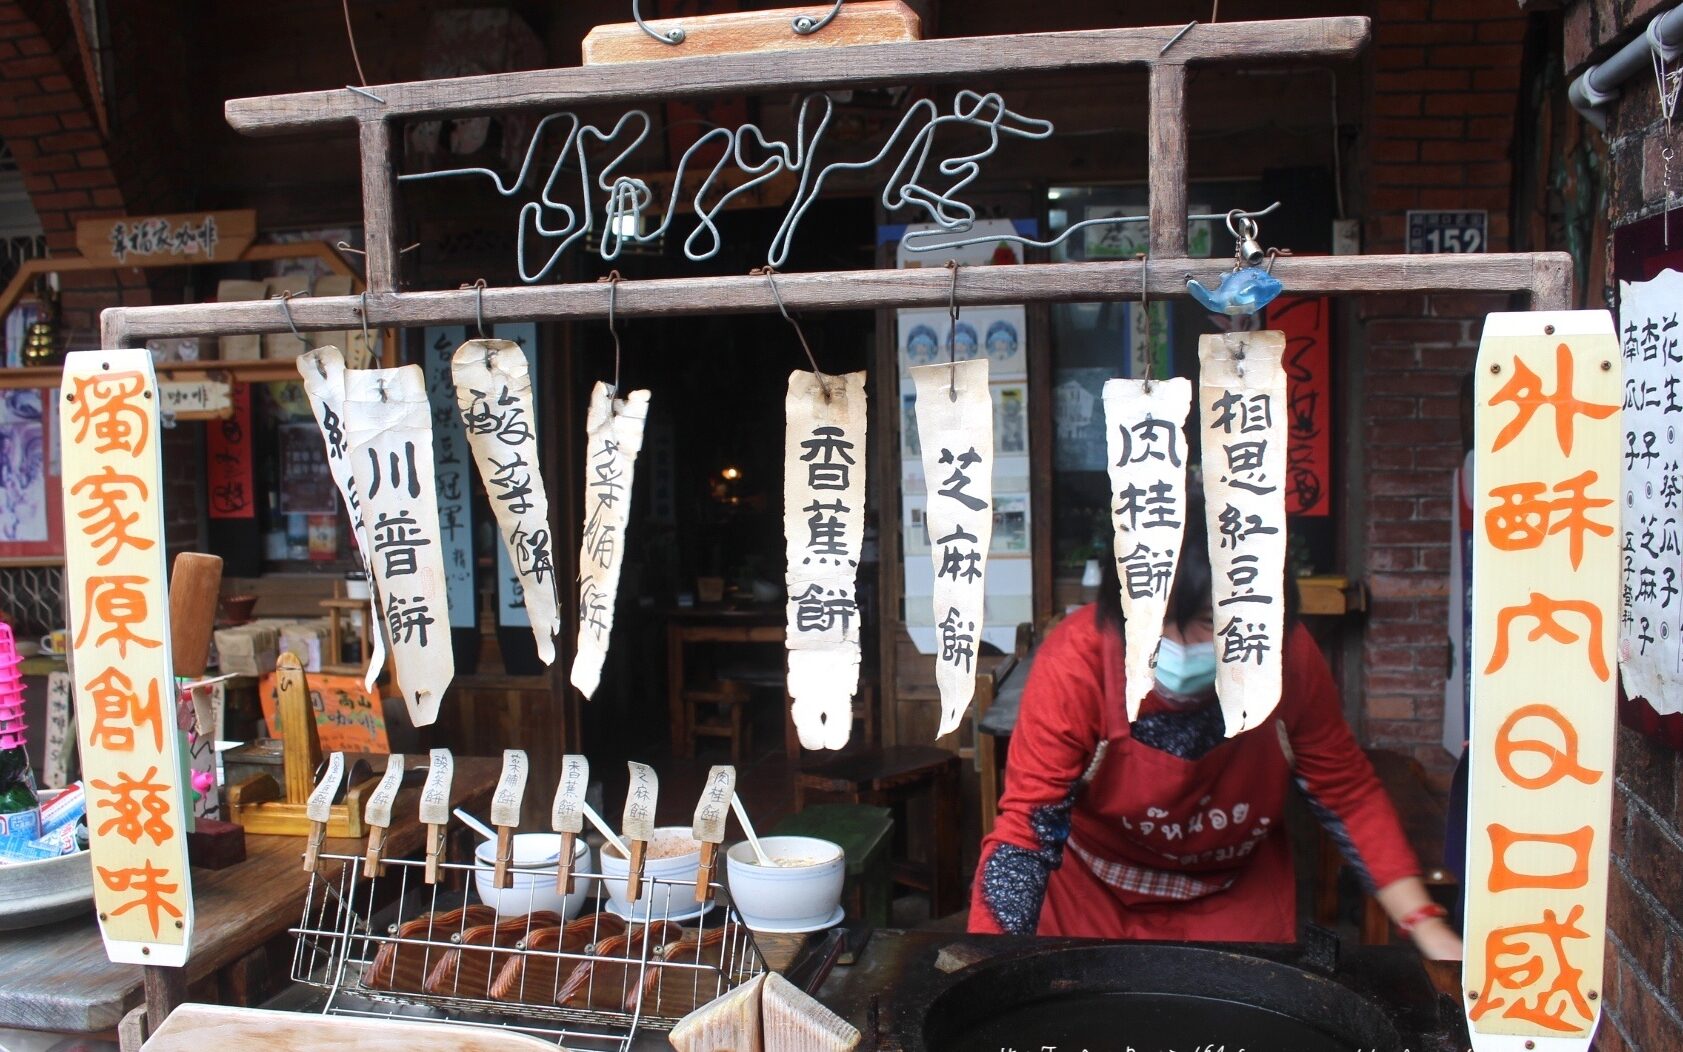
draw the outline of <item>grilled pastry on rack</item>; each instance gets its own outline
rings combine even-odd
[[[591,953],[595,959],[579,963],[568,976],[557,997],[557,1004],[566,1007],[622,1011],[644,967],[643,959],[645,942],[652,960],[663,946],[681,941],[683,929],[675,923],[661,921],[644,924],[633,924],[625,934],[604,939],[597,944]]]
[[[482,999],[488,997],[493,975],[515,944],[538,929],[560,926],[560,917],[551,911],[539,911],[531,914],[471,928],[462,933],[458,945],[443,954],[426,978],[424,989],[428,994]]]
[[[375,957],[363,974],[362,985],[369,989],[419,993],[423,992],[426,975],[446,951],[437,948],[394,941],[381,942]],[[472,905],[448,911],[427,913],[404,922],[391,933],[394,939],[442,943],[469,928],[494,922],[496,915],[490,906]]]
[[[515,947],[529,952],[512,955],[501,966],[491,988],[491,997],[496,1000],[550,1005],[557,1002],[562,978],[581,962],[572,958],[550,955],[559,953],[578,954],[588,952],[591,945],[614,936],[624,936],[627,922],[613,914],[599,913],[581,917],[561,927],[547,927],[534,931]]]
[[[686,1016],[698,1006],[709,1002],[724,992],[728,984],[724,971],[728,948],[735,945],[741,953],[741,940],[726,938],[732,928],[723,925],[706,930],[685,929],[680,940],[662,947],[657,955],[652,955],[642,983],[626,1000],[624,1010],[629,1013],[638,1010],[640,998],[643,1014],[675,1018]],[[730,961],[733,970],[741,969],[743,961]]]

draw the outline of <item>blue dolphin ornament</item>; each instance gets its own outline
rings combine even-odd
[[[1262,268],[1252,266],[1234,270],[1225,274],[1216,289],[1208,289],[1195,279],[1188,277],[1186,283],[1189,293],[1209,311],[1234,316],[1250,316],[1262,309],[1282,292],[1283,284]]]

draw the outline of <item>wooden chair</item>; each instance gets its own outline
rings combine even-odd
[[[689,720],[691,737],[717,737],[729,739],[731,764],[741,767],[751,752],[752,727],[748,715],[750,691],[741,680],[721,679],[707,687],[686,688],[683,692],[684,701],[690,708]]]
[[[866,748],[806,767],[796,775],[796,812],[804,811],[809,794],[838,799],[849,804],[866,804],[890,808],[895,814],[895,849],[891,868],[896,882],[929,893],[932,917],[941,917],[962,909],[964,892],[960,876],[961,762],[956,754],[934,746],[892,746]],[[907,804],[916,799],[926,798],[931,806],[927,862],[912,861],[907,850]]]

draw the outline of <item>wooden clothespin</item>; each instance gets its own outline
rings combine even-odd
[[[526,753],[521,750],[510,749],[504,751],[503,769],[493,796],[491,808],[491,821],[497,832],[497,843],[494,870],[494,887],[507,890],[513,886],[511,869],[513,836],[519,824],[524,792],[529,770]]]
[[[453,757],[448,749],[433,749],[430,753],[428,776],[424,784],[419,809],[419,818],[426,828],[425,884],[434,885],[438,882],[440,856],[443,852],[444,835],[449,818],[451,787],[453,776]]]
[[[384,874],[381,855],[384,839],[392,820],[392,807],[403,780],[405,761],[403,754],[391,754],[388,758],[387,767],[381,780],[370,797],[365,809],[365,820],[370,829],[365,855],[363,876],[370,879]]]
[[[577,754],[565,754],[562,763],[562,773],[552,807],[552,829],[561,836],[560,852],[557,864],[557,892],[570,895],[574,889],[572,869],[577,837],[583,830],[583,804],[589,781],[589,762],[585,756]]]
[[[700,860],[695,889],[695,902],[706,902],[710,896],[718,850],[724,839],[736,778],[734,766],[722,765],[711,767],[693,818],[692,835],[700,844]]]
[[[310,823],[303,866],[305,871],[314,874],[317,868],[320,851],[324,842],[334,800],[344,779],[346,766],[343,752],[333,752],[328,759],[326,774],[307,799],[306,815]]]
[[[641,897],[642,873],[648,842],[653,839],[658,791],[658,778],[651,766],[629,761],[630,782],[622,820],[621,832],[629,847],[627,893],[630,901],[634,903]]]

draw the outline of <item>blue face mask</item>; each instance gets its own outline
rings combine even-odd
[[[1164,637],[1160,642],[1154,670],[1157,683],[1164,692],[1183,698],[1194,698],[1206,695],[1215,683],[1217,662],[1213,641],[1185,644]]]

